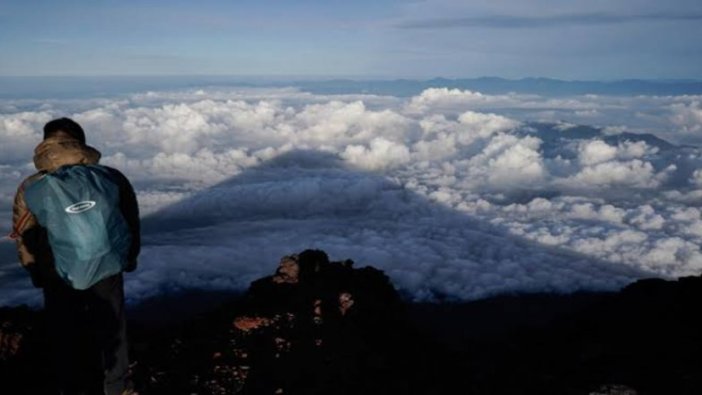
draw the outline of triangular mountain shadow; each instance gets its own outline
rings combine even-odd
[[[230,289],[245,290],[250,282],[270,273],[281,256],[309,248],[318,248],[327,251],[332,259],[352,258],[361,265],[372,265],[386,272],[403,294],[410,299],[431,300],[475,299],[502,293],[529,292],[568,292],[586,289],[613,290],[637,279],[656,275],[622,264],[607,262],[534,242],[511,234],[502,229],[414,193],[387,177],[351,167],[332,153],[308,150],[296,150],[285,153],[147,216],[143,221],[144,247],[139,271],[128,282],[128,293],[140,299],[176,290],[193,289],[223,290]]]

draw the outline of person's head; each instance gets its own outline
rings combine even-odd
[[[66,135],[75,139],[84,144],[86,140],[84,131],[80,125],[71,119],[63,117],[63,118],[55,119],[47,123],[44,127],[44,139],[62,135]]]

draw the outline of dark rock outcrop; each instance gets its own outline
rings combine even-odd
[[[275,274],[255,281],[242,299],[204,320],[208,324],[197,325],[184,333],[185,341],[180,337],[171,345],[172,359],[193,358],[195,352],[200,352],[201,361],[187,371],[182,371],[182,366],[159,366],[159,361],[148,361],[147,393],[172,393],[176,388],[188,388],[187,393],[216,394],[337,394],[412,393],[411,385],[417,382],[406,374],[422,361],[413,352],[412,334],[403,303],[387,277],[380,271],[370,267],[355,269],[352,261],[330,262],[326,254],[317,250],[308,250],[299,254],[283,257]],[[221,333],[213,335],[195,328],[209,328],[218,320]],[[172,382],[178,377],[182,379],[179,383]]]
[[[44,326],[41,315],[36,312],[25,307],[9,308],[2,307],[0,311],[0,382],[2,386],[0,393],[25,394],[43,394],[49,391],[47,379],[49,367],[45,363],[47,356],[47,345],[45,339]]]
[[[687,277],[672,281],[653,279],[639,281],[616,293],[537,294],[507,295],[466,303],[419,304],[403,302],[384,273],[371,267],[355,268],[352,261],[330,262],[325,252],[312,250],[284,257],[273,275],[255,281],[245,294],[227,299],[222,295],[183,295],[160,299],[130,321],[134,379],[141,394],[533,394],[574,395],[607,394],[702,394],[702,321],[697,317],[702,306],[702,277]],[[15,394],[48,394],[45,335],[41,314],[24,308],[0,309],[0,381]],[[209,311],[179,320],[172,319],[180,304],[183,312]],[[162,322],[152,319],[160,315],[170,316]],[[207,306],[192,307],[194,299]]]

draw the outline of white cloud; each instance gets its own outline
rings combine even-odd
[[[581,144],[579,155],[580,162],[587,166],[588,165],[593,165],[599,163],[606,162],[615,158],[617,154],[617,150],[616,147],[611,146],[600,140],[590,140]]]
[[[649,147],[645,141],[625,141],[616,146],[612,146],[599,139],[581,141],[578,146],[578,159],[582,166],[577,173],[559,182],[565,185],[585,187],[619,186],[639,188],[655,188],[665,181],[670,173],[676,170],[674,164],[657,172],[651,162],[639,159],[654,155],[660,151],[657,147]]]
[[[370,170],[379,170],[402,165],[408,163],[410,159],[409,149],[405,146],[379,137],[371,140],[369,147],[361,145],[350,145],[341,153],[341,157],[357,167]]]
[[[450,108],[463,107],[463,109],[473,108],[488,101],[493,103],[501,99],[497,98],[499,97],[484,95],[479,92],[475,92],[466,90],[443,88],[430,88],[425,90],[418,96],[413,97],[408,105],[409,110],[415,112],[424,112],[432,108]]]
[[[460,125],[458,131],[458,141],[460,144],[467,145],[471,143],[477,138],[486,138],[498,132],[504,132],[517,127],[519,123],[511,119],[501,116],[493,114],[486,114],[469,111],[460,115],[458,119]]]
[[[672,113],[671,120],[674,124],[680,128],[683,133],[688,134],[695,134],[699,135],[702,130],[702,101],[695,100],[688,103],[678,103],[671,105],[671,109]]]
[[[648,155],[654,155],[659,152],[659,148],[649,146],[645,141],[641,141],[633,142],[628,140],[619,144],[618,148],[617,157],[624,159],[639,158]]]
[[[188,192],[172,191],[146,190],[140,190],[138,196],[138,201],[140,213],[143,216],[147,216],[156,212],[160,209],[177,203],[192,195]]]
[[[579,145],[579,161],[586,166],[600,163],[610,161],[616,158],[623,159],[633,159],[655,154],[660,150],[656,147],[651,147],[644,141],[638,141],[634,142],[627,140],[621,143],[617,146],[613,146],[606,143],[602,140],[596,139],[583,141]]]
[[[213,137],[226,131],[227,127],[218,116],[224,116],[234,110],[236,106],[206,100],[192,104],[167,104],[155,109],[147,108],[126,109],[123,126],[129,144],[149,144],[160,149],[166,153],[193,153],[201,147],[211,141]]]
[[[45,111],[40,111],[36,112],[22,112],[4,115],[0,113],[0,139],[3,143],[0,147],[0,153],[3,163],[12,162],[31,159],[34,146],[42,139],[43,133],[43,125],[53,118],[53,114]]]
[[[659,184],[654,169],[651,163],[638,160],[625,161],[627,162],[612,161],[597,164],[583,168],[578,174],[569,179],[572,184],[586,186],[623,186],[643,188],[656,188]]]
[[[632,214],[628,222],[642,230],[657,230],[662,229],[665,223],[664,217],[656,213],[655,209],[649,205],[641,205]]]
[[[525,186],[539,184],[546,175],[539,149],[542,140],[531,137],[516,139],[512,136],[503,134],[493,138],[483,152],[475,157],[476,161],[470,160],[476,165],[487,158],[487,174],[490,184],[498,186]]]
[[[161,180],[169,180],[183,182],[190,182],[202,186],[210,185],[236,175],[246,168],[259,164],[261,159],[257,155],[269,155],[268,151],[261,151],[251,154],[244,150],[234,148],[219,152],[214,152],[208,148],[203,148],[191,155],[184,153],[168,153],[160,152],[147,159],[131,159],[121,152],[114,155],[103,158],[102,163],[121,169],[127,174],[138,174],[140,179]]]
[[[385,110],[376,112],[367,110],[365,104],[360,101],[348,103],[332,101],[328,103],[309,105],[295,115],[293,124],[296,126],[297,132],[295,136],[298,140],[305,141],[328,142],[359,141],[371,139],[379,135],[387,137],[401,135],[406,127],[407,122],[404,117],[391,110]]]
[[[429,115],[420,119],[419,124],[424,136],[412,146],[415,155],[418,160],[440,160],[451,156],[461,151],[463,147],[469,146],[477,142],[483,141],[498,133],[509,131],[519,126],[519,122],[503,116],[468,111],[461,114],[456,121],[450,121],[443,115],[437,114]]]
[[[702,255],[698,244],[690,242],[678,237],[671,237],[662,239],[656,241],[652,249],[642,256],[642,263],[648,267],[660,272],[681,275],[697,275],[702,268]]]

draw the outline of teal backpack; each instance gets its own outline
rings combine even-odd
[[[53,253],[55,266],[58,274],[74,288],[80,290],[86,289],[103,279],[122,271],[127,263],[127,256],[131,243],[131,234],[127,223],[120,210],[120,190],[118,180],[108,168],[98,165],[73,165],[62,167],[43,176],[25,189],[25,198],[28,208],[35,216],[39,224],[47,229],[49,242]]]

